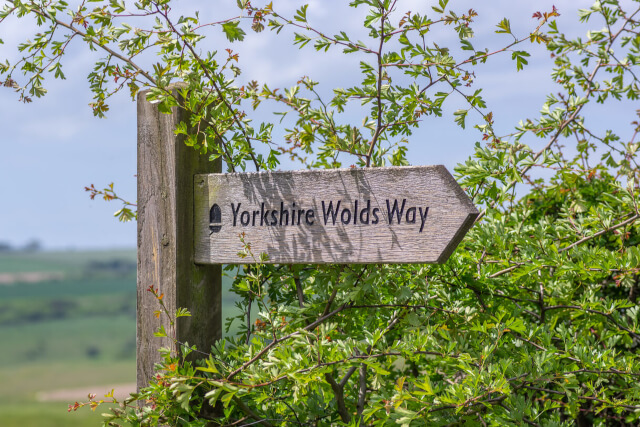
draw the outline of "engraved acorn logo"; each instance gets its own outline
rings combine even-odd
[[[213,204],[210,210],[210,223],[209,227],[210,231],[210,236],[212,233],[216,233],[220,231],[222,226],[221,209],[217,204]]]

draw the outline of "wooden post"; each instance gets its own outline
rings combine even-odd
[[[209,352],[212,344],[221,337],[222,326],[221,311],[221,267],[214,265],[194,265],[194,175],[200,173],[213,173],[221,171],[221,162],[209,162],[208,156],[203,156],[184,144],[184,138],[175,135],[174,130],[177,124],[188,119],[188,113],[181,109],[174,107],[171,114],[161,114],[155,105],[146,101],[147,91],[138,93],[137,104],[138,130],[138,237],[137,314],[137,381],[138,389],[147,385],[155,373],[153,365],[161,360],[158,349],[162,347],[173,348],[170,339],[154,337],[155,333],[161,324],[169,331],[168,322],[164,315],[157,318],[153,313],[161,307],[148,288],[152,286],[164,294],[164,301],[170,313],[174,314],[177,308],[187,308],[193,316],[177,319],[176,340],[194,345],[201,351]],[[173,92],[177,95],[177,87],[172,87]]]

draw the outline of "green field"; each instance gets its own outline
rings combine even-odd
[[[100,412],[105,412],[106,408],[93,412],[85,407],[73,413],[67,413],[68,405],[76,400],[86,399],[86,395],[77,395],[75,399],[43,402],[39,398],[41,394],[58,390],[88,388],[100,397],[111,390],[107,385],[131,383],[135,381],[135,359],[119,361],[88,361],[76,358],[70,358],[66,360],[25,363],[15,366],[10,366],[0,369],[0,420],[3,427],[45,426],[101,426]]]
[[[94,413],[87,407],[75,412],[67,413],[67,404],[87,397],[83,395],[51,401],[51,392],[88,388],[99,397],[110,391],[109,386],[135,383],[135,323],[136,291],[135,250],[119,251],[16,253],[0,254],[0,275],[6,275],[41,272],[43,280],[33,283],[0,284],[0,414],[0,427],[17,426],[101,426],[100,408]],[[229,280],[223,280],[223,316],[232,315],[234,299],[228,291]],[[57,273],[50,281],[45,273]],[[43,401],[43,396],[49,396],[47,401]]]
[[[135,250],[111,250],[109,251],[74,251],[44,252],[24,253],[20,252],[6,253],[0,253],[0,272],[5,273],[22,272],[61,271],[73,275],[82,274],[91,262],[101,262],[117,260],[136,262],[136,254]]]
[[[94,412],[83,408],[77,412],[67,413],[66,404],[62,403],[41,402],[36,404],[32,403],[10,404],[12,405],[0,404],[0,415],[3,427],[75,427],[102,426],[102,418],[98,409]],[[101,412],[105,412],[104,408]]]

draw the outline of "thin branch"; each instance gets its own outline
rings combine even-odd
[[[364,410],[366,397],[367,385],[367,371],[366,364],[360,364],[359,373],[359,388],[358,392],[357,413],[357,417],[361,418]]]
[[[347,43],[333,38],[328,36],[313,28],[308,25],[299,24],[284,17],[278,14],[274,11],[272,12],[274,17],[282,19],[288,24],[305,30],[310,31],[318,35],[319,37],[327,40],[334,44],[341,45],[345,46],[349,48],[359,50],[367,53],[376,54],[376,52],[368,48],[352,43]]]
[[[341,381],[339,385],[342,387],[344,387],[352,375],[357,369],[357,367],[356,366],[352,366],[347,372]]]
[[[564,252],[580,244],[593,239],[602,235],[608,232],[625,226],[630,224],[634,222],[639,218],[640,218],[640,214],[637,213],[627,220],[610,227],[602,230],[592,235],[579,240],[568,246],[558,250],[559,253]]]
[[[229,380],[244,370],[249,366],[254,363],[273,348],[282,342],[290,339],[301,334],[304,331],[312,330],[325,321],[349,307],[349,304],[346,303],[335,310],[326,315],[321,317],[300,330],[291,333],[281,338],[275,339],[264,348],[256,354],[253,358],[246,362],[240,367],[228,375],[227,380]]]
[[[297,414],[297,413],[289,403],[287,403],[286,399],[281,399],[280,401],[286,405],[293,413],[298,423],[298,425],[303,426],[303,425]]]
[[[533,156],[531,163],[518,173],[520,177],[524,176],[533,166],[543,154],[553,146],[560,137],[565,128],[576,119],[586,103],[579,104],[570,116],[560,124],[552,137],[544,147]],[[585,96],[585,99],[589,97],[593,91],[591,84],[597,72],[602,66],[602,62],[598,62],[587,80],[590,84],[590,87]],[[514,179],[504,188],[504,193],[508,192],[520,179]],[[474,222],[477,223],[486,215],[488,208],[484,208]]]
[[[246,130],[239,117],[236,110],[230,105],[225,95],[220,88],[218,84],[200,57],[196,52],[194,48],[178,30],[169,18],[167,11],[163,11],[156,5],[159,14],[163,16],[165,20],[173,32],[182,39],[183,44],[187,47],[200,66],[211,83],[219,98],[224,104],[233,117],[248,146],[248,152],[257,171],[261,170],[259,164],[253,152],[251,141],[246,132]]]
[[[322,316],[326,316],[329,312],[332,304],[336,296],[337,292],[337,288],[334,288],[325,306],[325,308],[323,311]]]
[[[246,344],[249,344],[252,331],[251,320],[251,308],[253,300],[251,296],[249,296],[246,313],[247,332],[246,337]]]
[[[395,304],[369,304],[367,305],[354,305],[350,308],[356,309],[369,308],[375,308],[373,309],[382,308],[400,308],[417,310],[418,309],[427,309],[446,313],[455,315],[459,315],[459,313],[454,311],[444,309],[439,307],[435,307],[428,305],[417,305]]]
[[[379,6],[381,10],[381,15],[380,42],[378,50],[376,54],[378,67],[377,86],[376,90],[377,114],[377,126],[372,139],[369,144],[369,149],[366,155],[366,167],[370,166],[372,154],[379,137],[383,130],[382,125],[382,87],[383,69],[382,52],[385,36],[384,30],[385,20],[387,16],[383,4],[380,3]]]
[[[600,370],[580,369],[578,370],[562,372],[561,375],[568,375],[580,373],[589,373],[601,375],[606,374],[626,375],[636,377],[640,377],[640,373],[629,372],[617,370],[618,369]]]
[[[626,220],[607,228],[601,230],[589,236],[587,236],[563,248],[558,249],[558,253],[563,253],[577,246],[600,236],[608,232],[631,224],[640,218],[640,214],[636,213],[631,217]],[[534,261],[529,261],[527,262],[517,262],[513,265],[488,276],[490,278],[495,278],[503,275],[515,270],[521,266],[529,264]],[[588,271],[601,271],[601,269],[593,268],[589,268]],[[552,268],[554,266],[539,266],[542,267]]]
[[[299,275],[294,273],[294,283],[295,283],[298,300],[299,306],[301,308],[303,308],[305,304],[303,291]]]
[[[574,397],[583,400],[593,401],[610,405],[613,407],[621,407],[626,409],[635,410],[640,409],[640,406],[636,406],[623,404],[619,404],[595,397],[589,396],[581,396],[579,395]],[[544,392],[546,393],[559,395],[564,396],[568,395],[566,393],[555,390],[545,388],[530,386],[525,384],[521,386],[527,389]]]
[[[242,411],[246,413],[250,417],[257,421],[258,424],[261,424],[266,427],[273,427],[273,425],[264,419],[260,417],[249,407],[239,398],[237,396],[233,396],[234,401]],[[249,424],[244,424],[247,425]]]
[[[580,310],[591,313],[600,315],[607,318],[611,322],[620,329],[626,331],[630,335],[636,339],[640,339],[640,335],[622,325],[617,321],[613,317],[611,314],[596,310],[574,305],[556,305],[546,307],[546,311],[552,310],[565,309]]]
[[[495,278],[510,272],[520,267],[520,266],[525,264],[526,263],[519,262],[512,266],[499,271],[489,276],[489,278]]]
[[[146,78],[156,86],[159,86],[157,81],[149,74],[131,60],[131,58],[127,58],[103,44],[102,44],[94,38],[76,28],[72,24],[68,24],[58,19],[53,17],[47,12],[43,10],[33,9],[33,12],[40,16],[68,29],[85,39],[98,46],[113,56],[130,65],[140,74]]]

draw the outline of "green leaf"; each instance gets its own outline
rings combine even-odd
[[[228,392],[221,397],[220,400],[224,405],[225,408],[229,406],[230,403],[234,396],[235,396],[236,392]]]
[[[300,22],[305,23],[307,22],[307,18],[306,14],[308,6],[308,4],[304,4],[301,8],[297,10],[295,16],[294,15],[294,20]]]
[[[512,59],[516,59],[516,66],[518,71],[522,70],[524,66],[528,64],[528,62],[525,58],[530,56],[529,52],[523,51],[516,51],[512,52]]]
[[[462,127],[464,130],[465,126],[465,120],[468,113],[468,110],[462,109],[460,109],[454,112],[454,119],[455,123]]]
[[[223,31],[230,42],[239,41],[243,41],[246,33],[239,27],[240,21],[230,21],[232,22],[223,23],[222,26]]]
[[[468,40],[463,39],[461,40],[460,41],[461,45],[461,49],[464,50],[474,51],[474,47],[473,46]]]
[[[175,316],[176,318],[185,317],[190,317],[191,315],[190,311],[188,309],[181,307],[176,310]]]
[[[219,397],[224,390],[220,387],[206,393],[204,397],[209,400],[209,404],[214,408]]]
[[[449,1],[450,0],[439,0],[438,6],[432,6],[432,9],[436,12],[440,13],[444,13],[444,11]]]
[[[216,373],[216,374],[220,372],[212,365],[209,367],[197,367],[196,369],[203,372]]]
[[[504,18],[496,25],[499,29],[494,32],[499,33],[503,33],[512,34],[512,30],[511,29],[509,20],[505,18]]]
[[[294,45],[299,45],[300,48],[304,47],[305,45],[311,41],[311,38],[306,35],[298,33],[294,33]]]
[[[135,214],[131,209],[124,207],[114,213],[114,216],[117,217],[120,222],[128,222],[134,219],[135,219]]]

